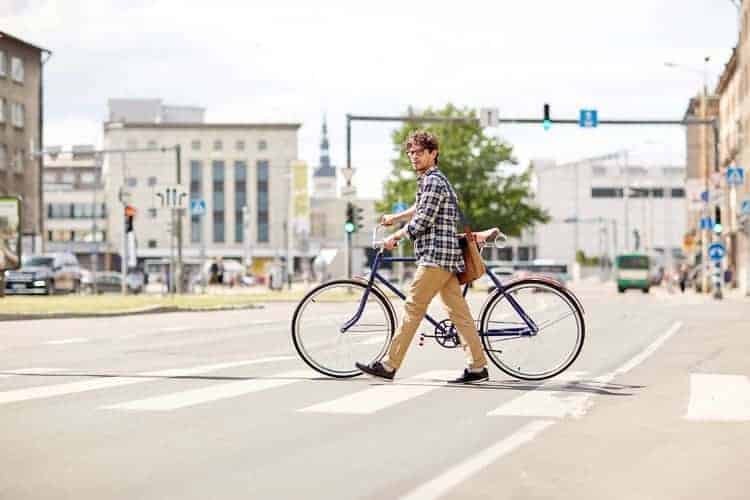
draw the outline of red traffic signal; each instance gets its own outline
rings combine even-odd
[[[129,217],[133,217],[135,215],[136,211],[136,209],[131,205],[126,205],[125,208],[125,216]]]

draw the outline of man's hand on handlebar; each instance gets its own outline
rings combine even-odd
[[[389,226],[394,224],[400,220],[398,219],[400,219],[398,214],[385,214],[381,216],[380,224],[384,226]]]
[[[400,239],[396,232],[383,240],[383,248],[386,250],[391,250],[397,246]]]

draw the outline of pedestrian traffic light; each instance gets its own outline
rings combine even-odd
[[[715,219],[713,229],[714,233],[718,234],[722,234],[723,227],[721,223],[721,211],[719,206],[717,205],[715,208]]]
[[[130,205],[125,205],[125,228],[126,232],[133,232],[133,222],[134,216],[136,211],[134,207]]]
[[[350,234],[356,231],[355,216],[355,208],[353,204],[349,202],[346,209],[346,218],[344,226],[346,233]]]
[[[545,103],[544,102],[543,113],[543,127],[545,131],[550,129],[552,123],[550,117],[550,108],[549,104]]]

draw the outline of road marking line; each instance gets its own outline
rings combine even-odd
[[[67,339],[59,340],[44,342],[45,345],[60,345],[65,344],[80,343],[87,342],[90,340],[87,338],[82,338],[78,337],[80,338],[71,338]]]
[[[511,435],[455,467],[448,470],[439,476],[423,484],[404,496],[399,500],[433,500],[445,495],[448,491],[497,460],[501,457],[510,453],[521,446],[531,441],[545,429],[554,423],[554,421],[542,420],[535,420],[525,425]]]
[[[292,356],[274,357],[207,365],[190,368],[174,369],[143,373],[128,377],[124,376],[107,377],[103,380],[99,377],[94,380],[89,380],[46,386],[21,389],[0,392],[0,404],[14,402],[39,399],[94,390],[127,385],[151,381],[159,379],[151,377],[174,377],[196,375],[222,369],[240,366],[291,359],[296,359]]]
[[[612,377],[625,373],[636,367],[644,361],[650,356],[673,335],[681,328],[682,322],[678,321],[671,326],[667,332],[653,342],[645,349],[625,363],[620,367],[611,373]]]
[[[271,378],[263,378],[244,380],[215,385],[207,387],[121,403],[102,407],[104,409],[155,411],[168,411],[218,400],[230,398],[296,383],[300,382],[311,377],[311,370],[284,373],[276,375]]]
[[[3,370],[0,374],[0,378],[6,378],[18,375],[33,375],[51,373],[63,371],[67,369],[55,368],[42,368],[44,367],[35,368],[30,368],[10,370]]]
[[[332,413],[341,414],[356,414],[360,415],[371,414],[376,412],[430,392],[446,384],[445,379],[456,373],[442,370],[427,372],[405,380],[401,383],[388,383],[363,390],[340,398],[296,410],[300,412]],[[419,384],[415,382],[424,382],[427,379],[437,379],[441,381],[436,384]]]
[[[750,421],[750,380],[747,376],[739,375],[709,374],[694,374],[690,375],[690,396],[688,408],[685,418],[689,420],[702,421]]]

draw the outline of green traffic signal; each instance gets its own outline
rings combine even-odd
[[[347,221],[344,225],[344,228],[347,233],[353,233],[355,230],[355,224],[351,222]]]

